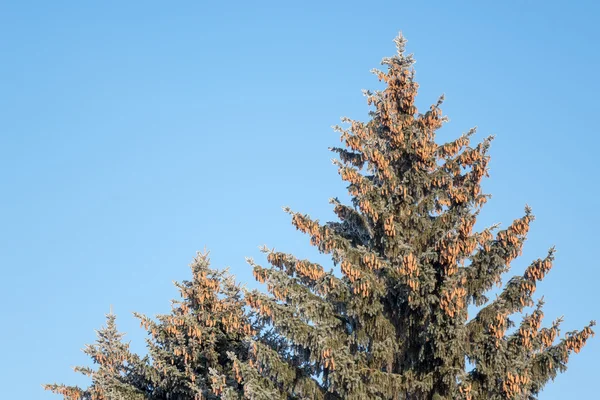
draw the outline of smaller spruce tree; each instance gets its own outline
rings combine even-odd
[[[149,354],[143,358],[129,352],[129,345],[122,343],[123,335],[116,330],[115,317],[112,313],[107,316],[107,327],[99,330],[97,344],[87,346],[85,351],[98,366],[97,370],[80,367],[74,369],[92,378],[92,383],[88,389],[56,384],[44,385],[45,389],[64,396],[67,400],[89,400],[150,399],[154,400],[201,399],[219,399],[224,385],[235,387],[237,383],[231,357],[235,356],[246,362],[249,343],[244,339],[255,333],[257,327],[252,324],[251,315],[245,312],[240,288],[228,272],[211,269],[207,252],[199,253],[191,264],[192,280],[175,283],[181,294],[181,300],[174,300],[171,313],[157,316],[156,321],[144,315],[134,313],[148,333],[147,345]]]
[[[122,400],[141,400],[146,399],[145,392],[146,382],[144,378],[145,372],[142,367],[146,365],[140,357],[129,352],[129,345],[121,341],[124,335],[117,330],[116,323],[116,317],[111,311],[106,317],[106,326],[97,331],[97,340],[95,344],[86,346],[83,351],[99,366],[96,370],[86,367],[75,367],[74,370],[91,378],[92,384],[86,389],[75,386],[52,384],[43,385],[45,389],[64,396],[67,400],[97,400],[101,399]]]

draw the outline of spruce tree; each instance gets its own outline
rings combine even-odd
[[[522,276],[511,277],[494,300],[486,296],[520,254],[533,218],[530,208],[504,230],[494,226],[477,232],[473,230],[479,211],[489,197],[481,191],[481,179],[488,175],[490,136],[474,146],[470,144],[474,129],[448,143],[437,144],[434,135],[446,120],[440,108],[443,98],[420,114],[415,105],[417,90],[412,55],[405,55],[405,39],[400,35],[396,40],[397,54],[382,61],[386,71],[372,71],[385,86],[384,90],[364,93],[371,108],[369,122],[343,119],[347,127],[336,127],[345,146],[331,149],[340,157],[334,161],[343,180],[347,182],[352,205],[344,205],[337,199],[330,200],[340,221],[323,223],[288,209],[295,227],[308,235],[320,252],[332,256],[333,270],[286,253],[266,250],[269,268],[250,262],[257,280],[266,284],[269,294],[256,290],[245,294],[245,302],[288,343],[285,351],[276,351],[259,341],[253,341],[248,362],[235,361],[245,388],[262,387],[270,392],[267,397],[245,391],[248,398],[381,399],[533,399],[550,379],[565,370],[571,352],[579,352],[593,332],[594,321],[579,331],[570,332],[558,341],[560,320],[542,328],[542,300],[528,315],[518,316],[533,305],[536,286],[553,266],[554,250],[529,265]],[[479,309],[470,319],[467,312],[471,304]]]
[[[159,316],[154,320],[144,315],[134,313],[148,333],[147,345],[149,354],[142,358],[129,352],[128,345],[122,342],[123,335],[117,331],[114,314],[108,315],[107,327],[99,331],[97,344],[86,346],[85,351],[98,366],[96,370],[77,366],[76,371],[83,373],[91,378],[92,383],[88,389],[56,384],[44,385],[46,389],[62,395],[69,400],[87,399],[92,400],[149,399],[156,400],[201,399],[218,399],[221,393],[218,388],[226,384],[234,387],[237,383],[230,356],[234,355],[245,361],[249,344],[246,338],[255,334],[257,328],[251,321],[252,314],[245,312],[241,289],[228,272],[211,269],[207,252],[199,253],[191,264],[192,280],[175,283],[181,294],[181,300],[174,301],[171,313]],[[213,383],[217,389],[212,391]]]
[[[170,314],[157,316],[158,323],[145,316],[135,313],[152,338],[147,343],[154,373],[148,377],[152,389],[149,397],[153,399],[217,399],[220,394],[219,390],[213,391],[212,386],[216,378],[233,386],[237,384],[232,369],[232,364],[228,354],[236,354],[245,359],[248,344],[245,338],[254,334],[256,329],[245,312],[241,296],[241,289],[228,272],[211,269],[207,252],[197,255],[191,266],[193,280],[175,284],[180,292],[182,300],[173,301],[173,309]]]
[[[500,286],[513,261],[520,256],[533,216],[529,207],[505,229],[494,226],[474,232],[477,215],[490,196],[481,192],[481,180],[487,176],[491,136],[472,146],[473,129],[448,143],[437,144],[434,135],[446,120],[441,111],[442,98],[422,114],[414,106],[417,90],[412,55],[405,55],[405,38],[396,38],[397,54],[382,61],[385,71],[373,70],[385,89],[364,93],[371,108],[368,122],[344,119],[345,127],[336,127],[345,146],[330,149],[339,156],[334,162],[347,185],[352,204],[345,205],[335,197],[331,202],[339,220],[324,223],[285,207],[295,227],[309,236],[310,243],[333,260],[330,268],[263,247],[269,266],[262,266],[249,259],[256,280],[266,285],[266,291],[242,289],[227,272],[211,270],[206,253],[198,256],[192,265],[193,281],[177,284],[183,299],[174,303],[173,311],[154,320],[138,314],[149,335],[149,354],[143,358],[130,353],[114,325],[114,316],[109,315],[107,328],[100,331],[97,344],[86,349],[99,369],[78,369],[93,378],[88,389],[53,384],[46,387],[68,399],[300,399],[496,400],[503,399],[535,399],[546,383],[565,370],[570,354],[579,352],[592,334],[593,321],[582,329],[559,336],[560,319],[543,326],[543,300],[534,301],[536,286],[551,269],[554,259],[553,247],[544,257],[531,262],[522,276],[509,278],[495,299],[488,299],[495,284]],[[468,316],[469,306],[476,309],[475,315]]]
[[[86,346],[83,351],[99,366],[96,370],[86,367],[75,367],[74,370],[91,378],[92,384],[86,389],[75,386],[52,384],[44,385],[45,389],[61,395],[66,399],[71,400],[83,399],[88,400],[108,399],[121,400],[141,400],[145,399],[144,391],[139,389],[146,386],[144,381],[143,372],[139,368],[144,362],[136,355],[129,352],[129,345],[122,341],[124,335],[117,330],[116,323],[116,316],[112,312],[106,316],[106,326],[97,331],[97,340],[95,344]]]

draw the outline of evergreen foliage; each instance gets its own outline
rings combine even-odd
[[[534,301],[535,288],[553,266],[554,250],[529,265],[522,276],[511,277],[494,300],[485,297],[520,254],[533,218],[530,208],[504,230],[494,226],[478,232],[473,230],[479,211],[489,197],[481,191],[481,179],[487,175],[491,137],[471,147],[472,130],[449,143],[436,144],[435,133],[445,121],[439,101],[421,114],[414,105],[418,85],[415,81],[412,56],[405,54],[405,38],[396,38],[397,54],[382,61],[387,70],[373,72],[386,85],[382,91],[364,92],[372,108],[368,123],[344,118],[345,127],[336,127],[345,146],[331,149],[340,157],[335,161],[342,179],[347,182],[352,204],[346,206],[337,199],[330,200],[340,221],[323,223],[286,208],[296,228],[310,236],[310,243],[331,257],[334,268],[327,270],[321,265],[263,247],[269,266],[264,267],[248,259],[257,281],[266,284],[267,292],[241,290],[229,275],[209,269],[207,255],[200,255],[192,265],[193,281],[178,285],[183,298],[169,315],[159,316],[157,323],[141,315],[142,325],[150,332],[149,355],[144,359],[131,354],[114,327],[114,316],[109,314],[107,328],[100,331],[97,344],[86,349],[99,370],[78,369],[92,378],[92,384],[87,390],[54,384],[46,387],[71,399],[196,399],[201,398],[248,399],[462,399],[466,400],[534,399],[547,382],[565,369],[571,352],[578,353],[592,334],[593,323],[559,338],[560,319],[542,328],[543,300]],[[477,313],[469,319],[468,306],[477,306]],[[520,318],[529,306],[534,309]]]
[[[236,380],[228,354],[237,354],[245,362],[249,344],[245,338],[255,336],[255,328],[250,320],[252,315],[244,311],[241,289],[226,271],[216,271],[209,267],[208,253],[198,254],[191,265],[192,280],[176,284],[181,294],[181,301],[173,301],[173,311],[167,315],[159,315],[156,322],[141,314],[135,314],[149,334],[147,341],[148,355],[143,358],[129,352],[128,345],[122,342],[123,334],[117,333],[115,317],[112,313],[107,316],[107,327],[98,331],[97,344],[86,347],[85,351],[98,366],[97,372],[87,368],[74,368],[92,378],[92,385],[87,389],[62,385],[45,385],[46,389],[63,395],[65,399],[105,400],[122,399],[215,399],[219,396],[210,389],[214,380],[236,387]]]

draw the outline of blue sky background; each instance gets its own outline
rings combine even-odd
[[[368,111],[360,90],[378,86],[369,70],[394,51],[393,39],[400,29],[409,40],[408,50],[415,53],[417,78],[422,87],[417,101],[421,110],[446,93],[445,113],[452,121],[439,133],[440,140],[453,138],[477,124],[480,138],[495,133],[490,178],[483,187],[494,196],[482,213],[479,226],[502,222],[505,226],[521,215],[525,203],[532,205],[536,218],[522,258],[513,265],[516,274],[554,243],[558,249],[556,266],[536,292],[546,298],[546,324],[564,313],[564,332],[584,326],[591,319],[599,319],[598,207],[598,104],[600,59],[598,53],[598,3],[538,1],[474,2],[273,2],[43,1],[0,1],[0,219],[1,313],[0,398],[53,399],[39,385],[48,382],[87,384],[69,368],[89,362],[80,349],[93,340],[111,304],[135,351],[144,351],[144,334],[130,312],[164,313],[177,293],[171,281],[189,278],[188,265],[197,250],[210,249],[214,267],[230,266],[241,282],[253,282],[245,255],[264,263],[259,244],[326,262],[292,226],[280,207],[286,205],[324,220],[333,218],[328,197],[347,198],[327,148],[340,142],[331,128],[342,115],[364,120]],[[543,391],[541,399],[596,398],[600,345],[598,337],[569,362],[569,370]]]

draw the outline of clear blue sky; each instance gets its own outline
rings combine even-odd
[[[241,282],[253,282],[243,257],[264,261],[257,247],[263,244],[323,262],[280,209],[285,205],[325,220],[332,218],[328,198],[346,193],[326,148],[340,142],[331,128],[343,116],[365,119],[367,108],[360,91],[378,85],[369,70],[394,51],[392,38],[402,30],[416,59],[417,78],[421,85],[418,106],[424,108],[446,93],[445,112],[452,121],[440,132],[440,139],[449,139],[477,124],[480,138],[495,133],[490,176],[484,188],[494,196],[482,213],[481,225],[512,222],[529,202],[536,216],[523,257],[513,265],[516,274],[554,243],[558,249],[556,266],[536,292],[546,298],[546,323],[565,313],[564,333],[600,316],[599,263],[597,258],[600,197],[597,154],[600,143],[597,125],[600,63],[597,2],[510,1],[506,2],[326,2],[231,2],[85,1],[23,1],[0,1],[0,203],[1,327],[0,397],[8,399],[53,399],[39,387],[45,382],[87,383],[69,368],[89,362],[79,349],[92,342],[111,304],[134,349],[144,351],[143,333],[130,312],[163,313],[177,294],[171,282],[188,278],[188,265],[197,250],[210,248],[214,267],[230,266]],[[569,371],[547,387],[540,399],[597,398],[599,337],[569,362]]]

